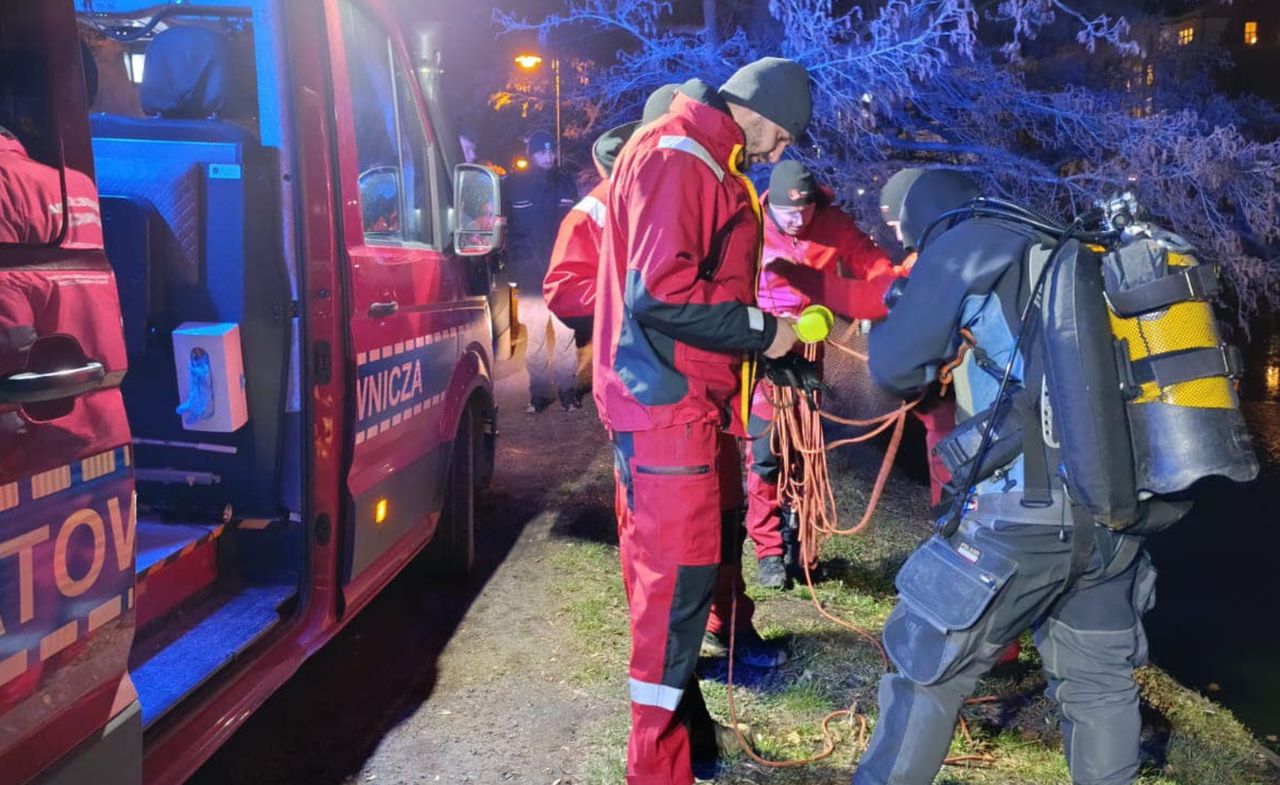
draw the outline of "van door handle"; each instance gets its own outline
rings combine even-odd
[[[44,372],[23,371],[0,377],[0,402],[14,404],[30,404],[76,396],[98,388],[107,376],[103,364],[96,361],[88,361],[81,366]]]
[[[372,318],[384,318],[395,314],[398,310],[399,306],[398,301],[393,300],[385,302],[373,302],[369,308],[368,315]]]

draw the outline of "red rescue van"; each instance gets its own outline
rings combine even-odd
[[[188,777],[278,687],[423,549],[442,574],[463,574],[474,559],[474,497],[492,472],[496,412],[492,384],[494,334],[487,259],[502,241],[499,184],[493,172],[465,164],[440,106],[438,41],[427,28],[408,36],[381,0],[184,0],[41,0],[0,3],[0,159],[0,780],[4,783],[178,783]]]

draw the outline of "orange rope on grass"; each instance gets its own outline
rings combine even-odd
[[[886,672],[891,665],[879,637],[827,610],[819,599],[811,576],[821,549],[833,536],[852,536],[867,530],[883,494],[904,433],[907,413],[921,402],[918,398],[882,415],[864,420],[841,418],[813,408],[807,398],[790,387],[775,388],[773,446],[780,462],[779,493],[785,497],[799,520],[800,561],[811,600],[819,615],[869,641],[879,654]],[[867,442],[891,428],[893,432],[862,517],[853,527],[840,528],[826,452],[845,445]],[[770,761],[756,754],[739,729],[733,683],[734,642],[736,635],[736,591],[731,606],[727,699],[731,724],[743,752],[757,764],[770,768],[792,768],[811,764],[833,755],[837,743],[829,724],[838,717],[848,716],[851,728],[857,722],[856,747],[859,753],[865,750],[868,722],[855,706],[829,713],[821,722],[824,750],[809,759]],[[822,418],[847,426],[868,428],[863,434],[827,443],[822,427]],[[940,370],[939,377],[945,391],[972,342],[972,335],[963,330],[964,341],[957,356]],[[996,760],[985,752],[947,757],[944,765],[992,765]],[[832,341],[830,345],[865,362],[867,355]],[[972,749],[977,746],[962,717],[959,724],[967,745]],[[805,348],[805,359],[816,360],[817,348],[811,345]],[[972,699],[966,703],[983,703],[995,700],[994,696]]]

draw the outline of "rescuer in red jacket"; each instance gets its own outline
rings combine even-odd
[[[883,303],[886,288],[895,278],[905,275],[833,200],[831,191],[816,183],[812,173],[798,161],[790,160],[779,162],[772,170],[768,189],[761,200],[764,210],[764,265],[760,280],[758,300],[761,308],[777,316],[795,317],[813,302],[827,306],[843,317],[854,320],[881,319],[887,312]],[[759,565],[758,583],[766,588],[782,588],[788,580],[777,486],[780,464],[772,449],[773,391],[768,381],[762,381],[755,390],[748,427],[751,466],[747,476],[747,531],[754,544]],[[792,284],[778,270],[803,284],[803,289]]]
[[[592,157],[601,181],[573,207],[561,223],[552,251],[550,264],[543,282],[543,293],[548,309],[558,318],[576,330],[589,330],[595,306],[595,292],[610,179],[618,154],[636,129],[659,118],[668,111],[679,85],[669,84],[659,88],[646,100],[641,121],[629,123],[611,129],[597,139],[592,148]]]
[[[754,306],[761,229],[758,199],[741,169],[750,164],[775,161],[804,130],[812,108],[806,71],[794,62],[768,57],[739,70],[718,91],[697,79],[684,84],[664,117],[637,130],[618,158],[608,196],[594,323],[594,395],[603,421],[614,437],[616,463],[627,512],[620,519],[620,552],[629,601],[632,642],[630,669],[632,724],[627,757],[627,785],[690,785],[692,753],[703,754],[714,741],[694,670],[713,601],[731,600],[740,574],[741,459],[735,437],[746,435],[740,415],[744,360],[753,352],[776,358],[796,341],[791,326]]]
[[[544,280],[544,298],[553,314],[575,330],[589,329],[594,311],[596,281],[600,260],[600,247],[605,219],[610,177],[618,154],[637,128],[660,118],[670,107],[680,85],[670,84],[657,89],[646,102],[641,122],[621,125],[608,131],[593,144],[593,159],[603,180],[579,202],[561,224],[548,273]],[[782,652],[776,647],[753,645],[753,630],[746,630],[744,621],[743,645],[734,648],[737,659],[755,667],[769,667],[780,663]],[[721,637],[727,623],[724,617],[732,603],[717,603],[709,622],[709,634],[703,643],[701,655],[713,657],[727,656],[727,648]],[[744,611],[752,606],[742,581],[735,581],[738,602]],[[627,512],[623,499],[626,493],[619,493],[615,513],[621,521]]]

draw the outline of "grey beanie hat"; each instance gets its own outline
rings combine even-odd
[[[670,83],[657,88],[646,100],[642,114],[641,123],[646,124],[655,120],[667,113],[677,93],[679,85],[678,83]]]
[[[811,118],[812,106],[808,72],[801,64],[783,58],[765,57],[740,68],[718,89],[723,100],[749,108],[780,126],[798,140]]]
[[[593,160],[604,170],[606,177],[611,177],[616,160],[623,147],[641,123],[631,122],[612,128],[600,136],[594,143],[592,149]]]

